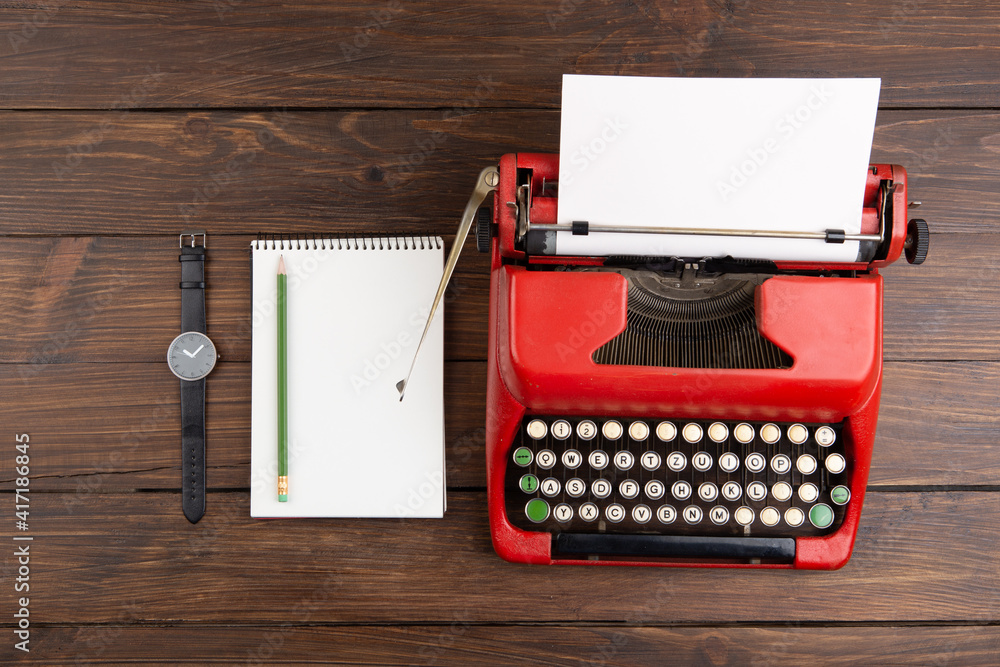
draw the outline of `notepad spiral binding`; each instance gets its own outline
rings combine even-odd
[[[443,238],[436,236],[404,235],[372,235],[355,237],[310,235],[306,236],[299,236],[268,234],[258,234],[257,239],[251,243],[251,250],[300,250],[304,249],[343,250],[393,250],[440,249],[444,247]]]

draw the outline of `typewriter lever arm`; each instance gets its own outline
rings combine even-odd
[[[489,193],[495,191],[499,182],[499,172],[497,167],[489,167],[482,170],[478,178],[477,184],[464,210],[460,225],[447,260],[442,277],[428,315],[427,320],[406,377],[395,385],[400,394],[400,401],[402,401],[405,393],[406,386],[411,376],[422,345],[431,325],[432,321],[456,266],[462,249],[479,208]]]

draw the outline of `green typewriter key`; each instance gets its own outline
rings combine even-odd
[[[537,477],[534,475],[528,474],[521,477],[520,482],[520,487],[523,492],[528,493],[534,493],[537,489],[539,485]]]

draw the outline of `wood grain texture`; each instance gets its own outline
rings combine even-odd
[[[866,501],[854,554],[847,567],[835,572],[766,571],[596,567],[511,566],[496,556],[490,543],[484,493],[453,493],[444,520],[329,520],[257,521],[250,519],[248,493],[210,493],[206,517],[194,527],[183,518],[176,493],[92,494],[38,494],[32,499],[32,617],[54,624],[117,623],[125,612],[135,621],[161,622],[369,624],[449,624],[458,616],[472,623],[600,623],[610,618],[640,624],[711,623],[941,621],[983,622],[1000,620],[1000,554],[995,547],[995,526],[1000,517],[1000,492],[872,493]],[[295,604],[309,599],[310,609]]]
[[[71,363],[40,366],[0,365],[0,385],[16,393],[18,400],[0,402],[0,424],[29,435],[43,450],[32,461],[34,489],[86,495],[136,489],[178,490],[180,425],[176,380],[163,364],[91,364]],[[888,362],[870,479],[872,486],[1000,486],[1000,421],[995,407],[1000,404],[1000,363],[920,363]],[[250,364],[246,363],[219,363],[208,388],[208,483],[211,489],[249,489]],[[447,483],[452,490],[485,486],[485,362],[450,362],[445,364],[446,446]],[[0,484],[13,484],[12,470],[0,468]]]
[[[6,265],[0,276],[0,329],[6,332],[5,344],[0,348],[0,363],[22,363],[37,368],[47,363],[92,362],[160,362],[176,331],[180,302],[177,236],[161,237],[70,237],[10,238],[5,241]],[[1000,293],[995,289],[1000,277],[1000,234],[934,234],[927,262],[917,268],[900,261],[885,270],[884,319],[884,357],[888,360],[1000,360]],[[206,269],[208,329],[224,361],[249,361],[252,335],[249,244],[252,236],[212,236]],[[489,271],[488,257],[477,252],[471,239],[462,255],[445,304],[445,355],[447,360],[482,360],[486,357]]]
[[[126,12],[95,1],[44,5],[12,3],[0,12],[4,65],[0,76],[1,104],[8,108],[100,108],[137,103],[147,107],[249,106],[446,107],[462,100],[489,106],[557,106],[562,73],[688,76],[882,76],[884,104],[900,106],[994,105],[999,88],[994,76],[1000,56],[995,27],[1000,17],[995,5],[964,0],[939,7],[936,3],[888,4],[876,0],[806,7],[793,1],[663,3],[646,0],[624,3],[605,0],[590,3],[556,0],[505,5],[463,0],[442,5],[431,0],[268,3],[239,0],[219,0],[184,6],[164,1],[133,3]],[[481,76],[490,81],[491,91],[476,95]]]
[[[480,626],[459,615],[439,626],[323,626],[291,624],[276,626],[189,625],[158,627],[120,624],[76,627],[44,627],[37,632],[37,651],[20,662],[42,665],[131,662],[137,658],[136,646],[143,655],[173,662],[198,661],[238,662],[245,664],[311,664],[320,661],[338,664],[394,666],[408,665],[475,666],[519,665],[618,667],[712,665],[795,667],[820,661],[825,665],[885,665],[918,664],[992,667],[1000,650],[1000,630],[996,626],[856,625],[823,628],[804,623],[757,627],[637,627],[633,624],[605,625]],[[131,620],[125,610],[119,624]]]
[[[98,112],[0,113],[0,183],[0,234],[97,235],[173,234],[184,228],[205,228],[210,234],[303,233],[453,233],[478,172],[509,152],[559,152],[559,113],[555,111],[474,111],[457,116],[449,110],[399,111],[307,112],[279,109],[261,113],[203,112]],[[998,231],[1000,204],[1000,113],[922,110],[879,112],[871,161],[901,164],[910,172],[910,198],[924,202],[913,214],[928,219],[932,233]],[[819,202],[824,196],[822,183],[811,183]]]

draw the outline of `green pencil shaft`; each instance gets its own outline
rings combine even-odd
[[[277,277],[277,309],[278,319],[277,323],[278,355],[277,363],[278,371],[278,435],[278,477],[286,477],[288,473],[288,466],[287,443],[288,438],[287,369],[287,276],[280,273]]]

